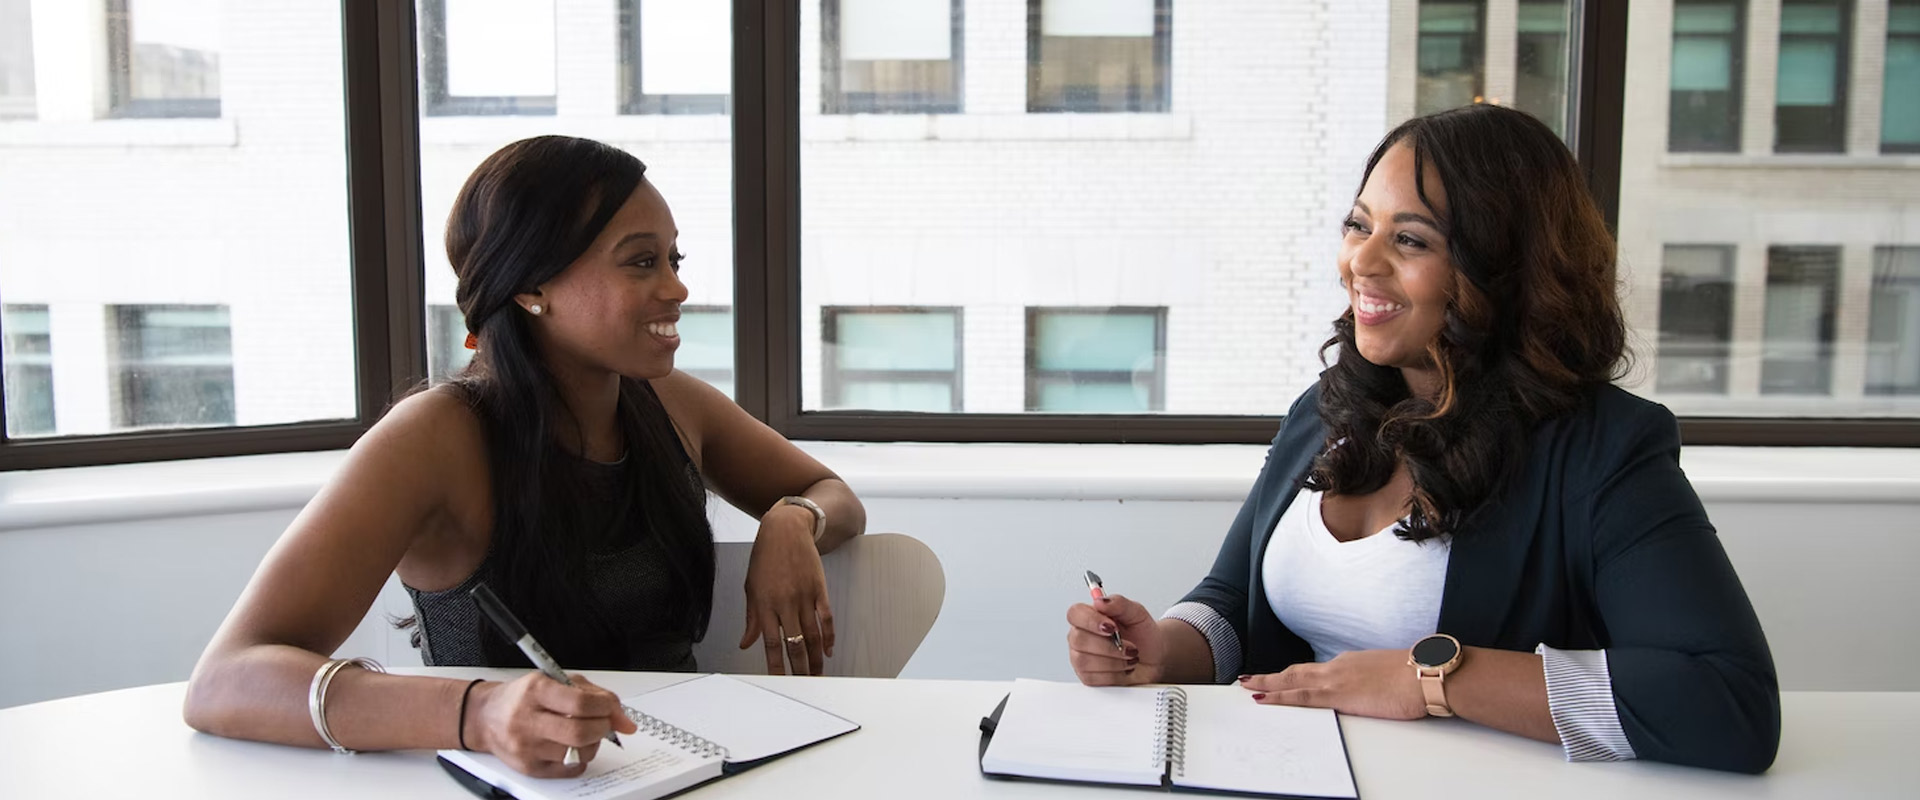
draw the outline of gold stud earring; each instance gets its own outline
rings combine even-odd
[[[530,313],[537,316],[543,314],[543,307],[538,304],[532,304],[529,309]]]

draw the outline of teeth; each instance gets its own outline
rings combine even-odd
[[[1383,313],[1401,310],[1406,306],[1396,303],[1374,303],[1363,300],[1357,300],[1355,306],[1362,311],[1368,313]]]
[[[655,335],[669,338],[677,336],[677,327],[675,323],[669,322],[653,323],[647,326],[648,331]]]

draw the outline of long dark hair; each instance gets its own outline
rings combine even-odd
[[[1442,380],[1437,398],[1413,397],[1398,369],[1368,363],[1356,347],[1352,309],[1339,316],[1323,350],[1337,350],[1337,358],[1322,376],[1319,410],[1328,430],[1327,448],[1314,462],[1306,486],[1332,494],[1363,495],[1386,485],[1400,460],[1407,464],[1413,484],[1410,515],[1395,533],[1408,540],[1462,535],[1523,462],[1535,424],[1571,412],[1596,388],[1617,378],[1624,368],[1626,332],[1616,292],[1615,245],[1572,154],[1548,127],[1523,112],[1497,106],[1475,105],[1410,120],[1390,132],[1372,153],[1365,172],[1368,177],[1391,148],[1405,143],[1412,151],[1418,196],[1433,211],[1424,179],[1426,164],[1435,167],[1449,205],[1444,216],[1450,258],[1457,275],[1441,332],[1427,351]]]
[[[558,426],[570,426],[577,442],[580,423],[566,406],[534,340],[528,317],[513,299],[552,279],[580,257],[644,180],[645,165],[629,153],[592,140],[545,135],[509,144],[479,165],[462,188],[449,215],[445,238],[448,256],[458,278],[456,301],[479,345],[473,362],[449,382],[482,421],[487,445],[493,513],[488,582],[559,662],[573,668],[622,668],[629,657],[619,620],[606,618],[585,582],[585,567],[591,548],[611,536],[616,541],[636,534],[660,538],[675,584],[675,606],[666,611],[696,641],[703,637],[710,616],[715,564],[712,532],[705,513],[705,488],[679,447],[673,425],[648,383],[622,377],[617,422],[626,444],[623,497],[594,496],[582,474],[594,466],[561,446]],[[517,651],[499,636],[482,636],[489,665],[525,663]],[[581,527],[589,520],[604,520],[611,504],[616,525],[641,526],[641,531],[593,531]]]

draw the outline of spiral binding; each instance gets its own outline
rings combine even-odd
[[[725,760],[730,757],[729,751],[724,747],[664,721],[623,704],[622,708],[643,733],[701,757],[710,757]]]
[[[1187,694],[1180,687],[1167,687],[1159,691],[1156,706],[1156,726],[1160,728],[1161,734],[1156,743],[1154,758],[1156,764],[1166,764],[1174,777],[1184,776],[1184,761],[1186,748],[1188,701]]]

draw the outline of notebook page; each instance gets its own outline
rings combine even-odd
[[[729,763],[751,762],[781,754],[858,729],[855,723],[769,690],[724,675],[710,674],[622,700],[630,707],[726,748]]]
[[[1184,770],[1176,769],[1171,782],[1184,787],[1305,797],[1354,798],[1358,796],[1336,715],[1332,710],[1263,705],[1253,702],[1247,692],[1233,688],[1189,687]]]
[[[490,754],[455,750],[441,750],[440,754],[472,774],[525,800],[648,800],[668,795],[721,775],[718,758],[696,756],[641,734],[623,736],[623,748],[604,743],[583,774],[574,778],[555,779],[533,778],[517,772]]]
[[[1159,786],[1162,782],[1165,763],[1156,759],[1159,732],[1155,723],[1160,690],[1153,688],[1088,687],[1084,685],[1017,679],[980,765],[988,773],[1050,779]]]

